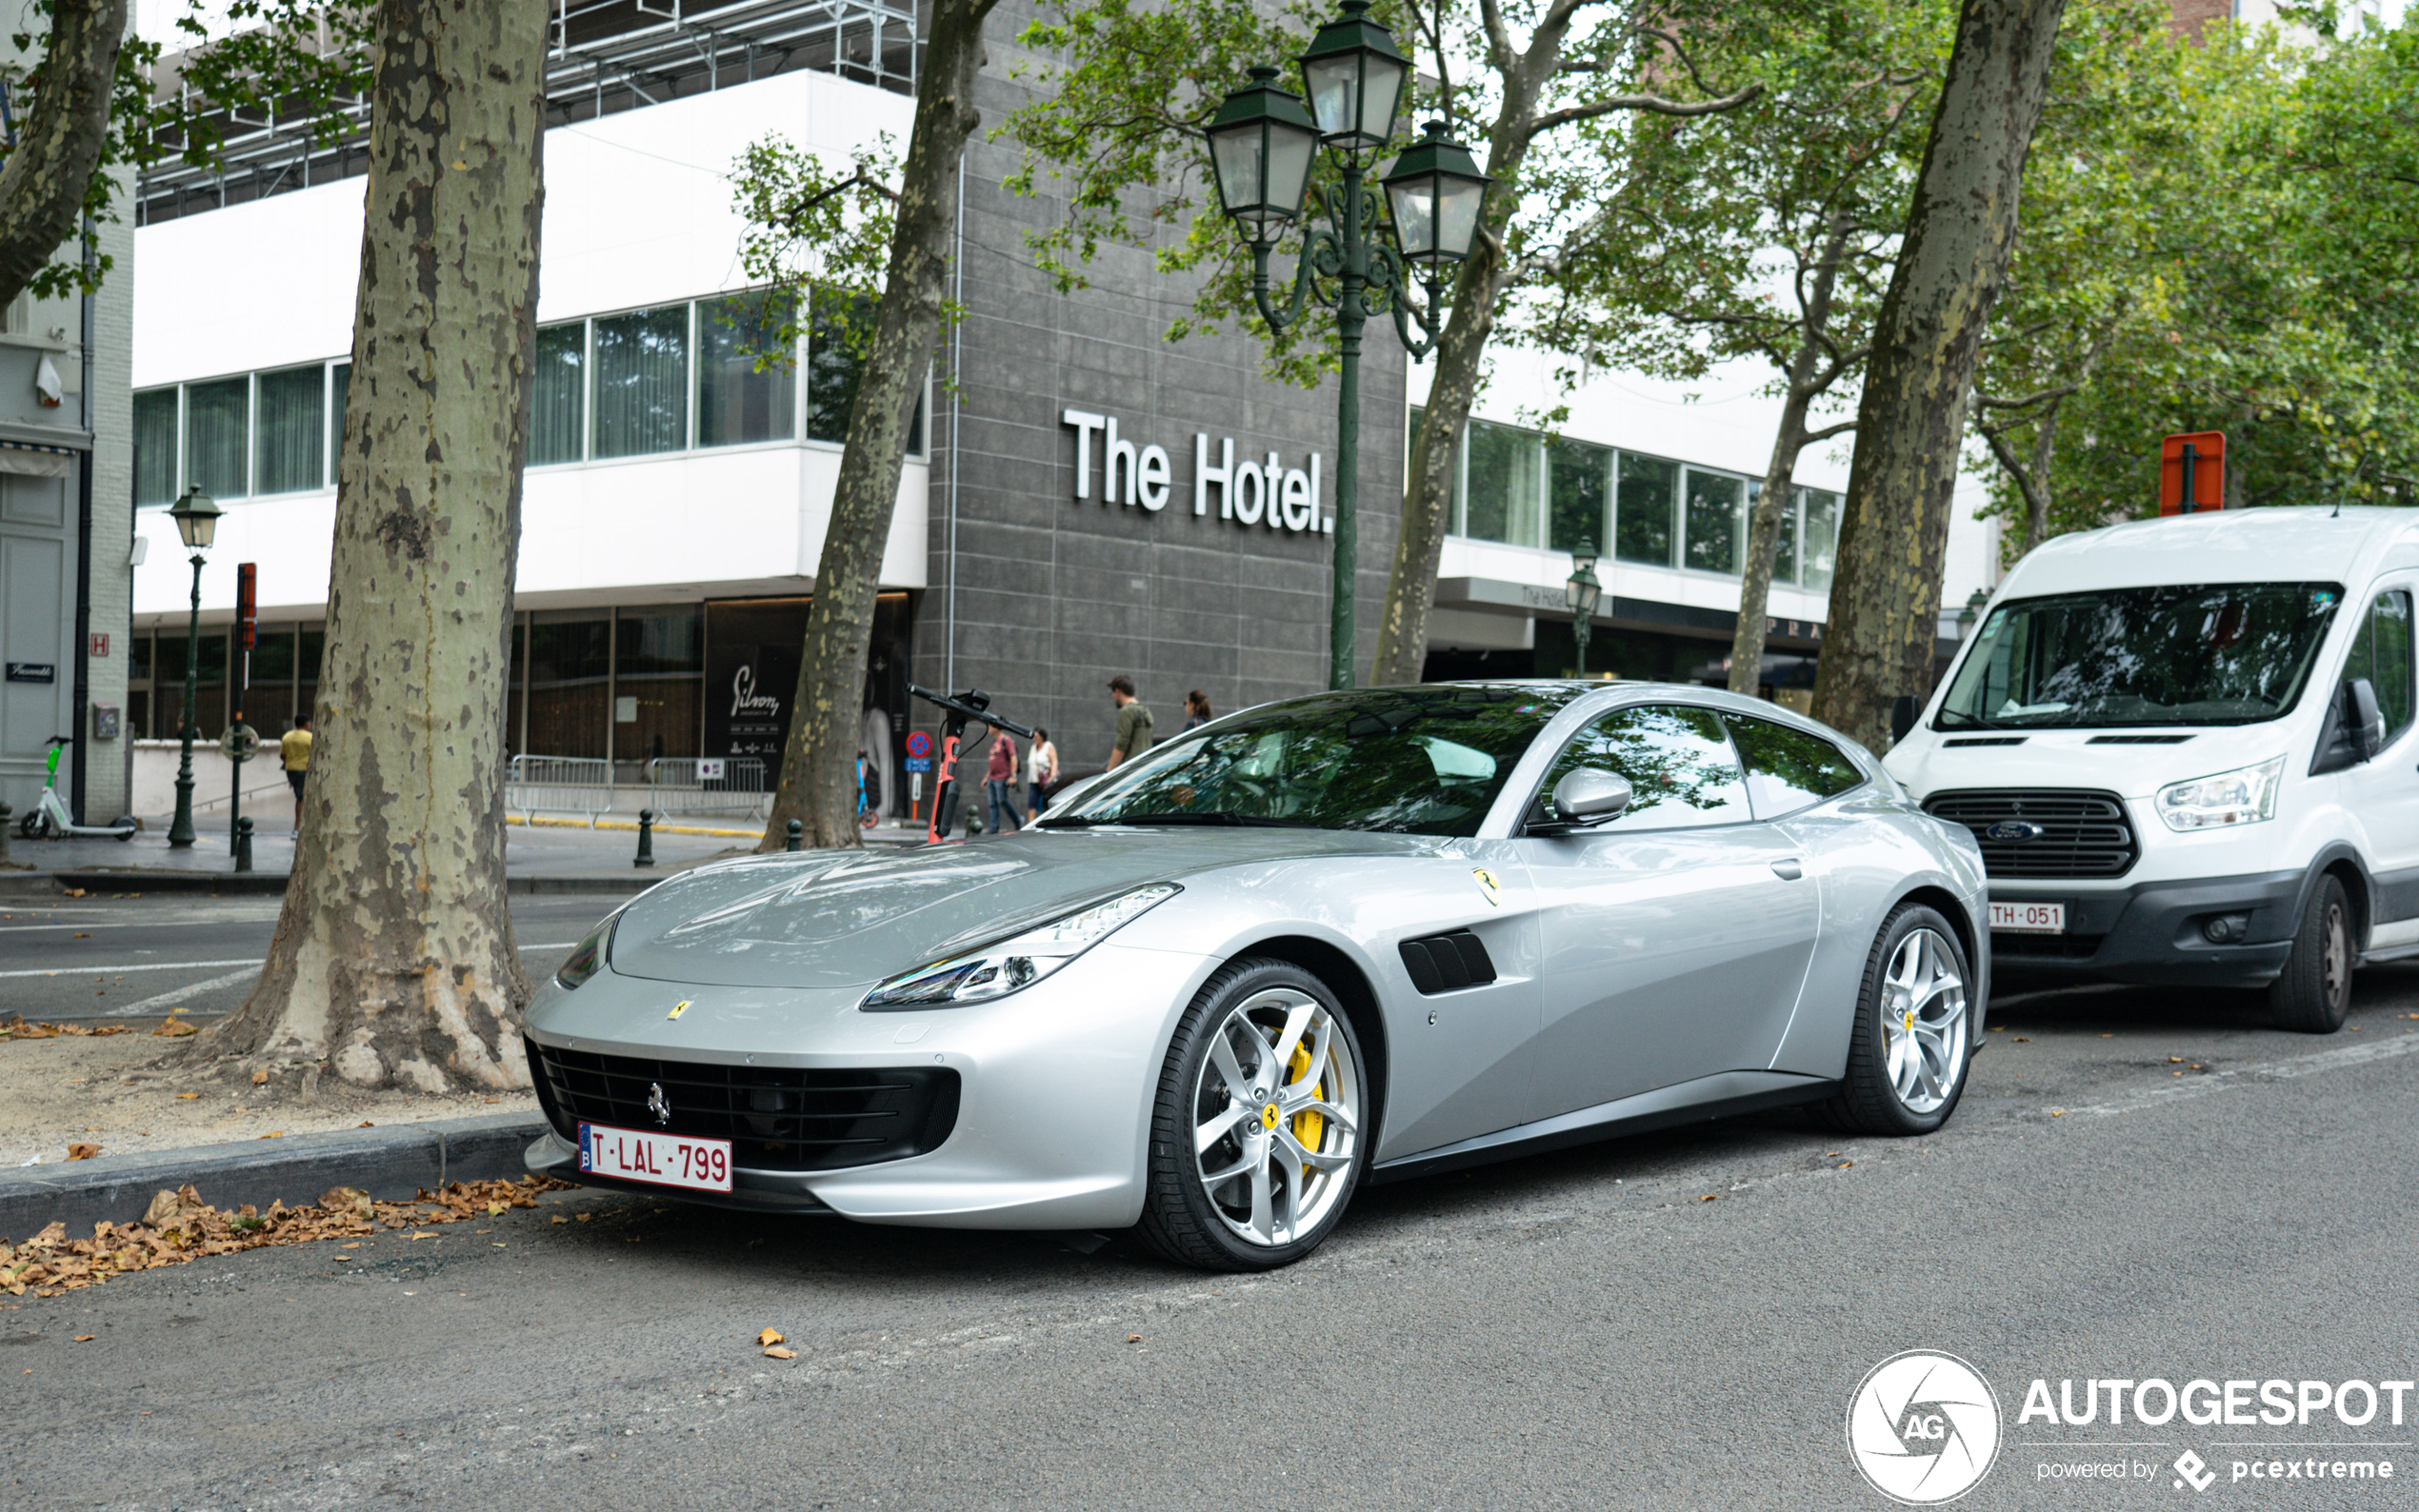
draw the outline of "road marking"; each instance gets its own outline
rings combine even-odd
[[[2248,1082],[2287,1080],[2419,1052],[2419,1033],[2343,1044],[2327,1050],[2210,1073],[2113,1102],[2068,1108],[2066,1118],[2104,1116],[2155,1106],[2167,1102],[2225,1090]]]
[[[127,1005],[107,1010],[103,1016],[110,1017],[127,1016],[158,1011],[206,992],[241,983],[255,976],[259,968],[254,965],[181,987]]]
[[[263,964],[262,959],[210,961],[102,965],[70,964],[58,967],[0,971],[0,979],[52,977],[64,975],[116,975],[141,971],[180,970],[201,970],[243,965],[257,970]],[[567,949],[580,943],[574,942],[531,944],[518,946],[521,951]]]

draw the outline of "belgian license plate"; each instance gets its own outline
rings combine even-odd
[[[730,1142],[680,1137],[583,1123],[579,1126],[580,1170],[613,1178],[686,1188],[727,1192],[732,1190]]]
[[[1991,931],[1997,932],[2062,933],[2066,931],[2066,906],[2059,903],[2005,903],[1995,901],[1989,904]]]

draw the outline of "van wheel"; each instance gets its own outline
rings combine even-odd
[[[2283,970],[2268,990],[2271,1020],[2278,1028],[2316,1034],[2333,1033],[2342,1027],[2348,1013],[2351,984],[2353,945],[2349,903],[2340,880],[2330,874],[2322,878],[2307,906]]]

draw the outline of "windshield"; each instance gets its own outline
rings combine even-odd
[[[1935,728],[2083,727],[2152,725],[2237,725],[2272,720],[2293,707],[2343,591],[2333,583],[2283,583],[2130,588],[2020,601],[1996,607],[1982,626],[1945,700]]]
[[[1050,827],[1109,824],[1246,824],[1470,837],[1533,737],[1578,690],[1559,687],[1439,686],[1322,694],[1255,708],[1151,751],[1045,823]]]

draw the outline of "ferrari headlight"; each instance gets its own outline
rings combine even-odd
[[[578,944],[558,968],[553,980],[565,989],[575,989],[603,969],[608,959],[610,938],[618,916],[618,911],[598,924]]]
[[[2162,821],[2174,831],[2192,831],[2265,821],[2273,817],[2286,757],[2280,756],[2259,765],[2172,785],[2159,790],[2154,806]]]
[[[867,1010],[894,1010],[969,1004],[1005,996],[1044,978],[1180,889],[1173,884],[1153,884],[1091,905],[973,952],[932,963],[882,983],[860,1005]]]

